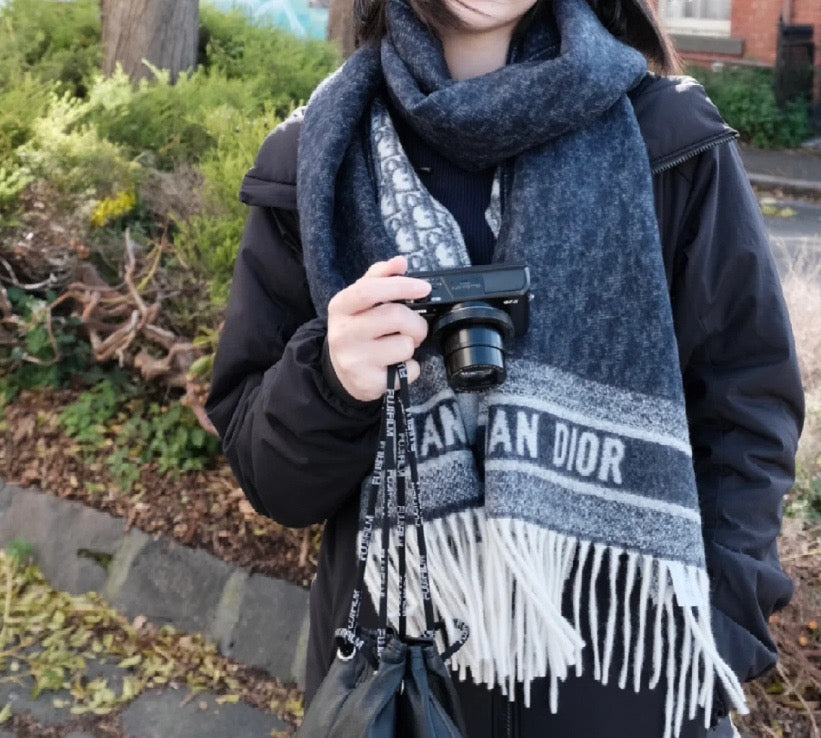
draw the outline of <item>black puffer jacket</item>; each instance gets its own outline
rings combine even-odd
[[[777,651],[768,631],[768,616],[789,602],[793,586],[780,567],[776,546],[783,497],[793,482],[795,449],[803,421],[803,397],[791,330],[763,219],[741,162],[733,132],[694,79],[648,75],[631,96],[653,168],[654,194],[683,374],[712,593],[714,631],[720,651],[742,680],[753,679],[774,665]],[[295,528],[327,520],[317,577],[312,587],[307,693],[310,698],[333,658],[332,632],[345,620],[353,583],[358,488],[374,461],[380,401],[362,402],[348,395],[334,375],[327,355],[326,326],[313,310],[302,261],[295,198],[296,154],[301,118],[297,112],[268,136],[242,186],[241,198],[250,207],[205,410],[221,435],[224,451],[251,504],[260,513]]]

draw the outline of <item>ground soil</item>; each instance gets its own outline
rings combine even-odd
[[[239,565],[251,572],[274,576],[308,588],[315,569],[317,544],[321,533],[319,528],[310,531],[311,543],[300,562],[305,533],[286,528],[254,512],[236,481],[225,459],[221,457],[211,469],[183,474],[177,479],[161,473],[152,465],[143,465],[141,478],[130,495],[122,493],[99,459],[84,459],[76,453],[72,439],[64,434],[56,422],[60,410],[75,401],[78,393],[70,390],[48,390],[38,392],[23,392],[5,411],[4,429],[0,435],[0,476],[11,484],[41,489],[62,498],[81,501],[95,508],[126,519],[129,527],[134,526],[148,533],[165,533],[186,546],[204,549],[222,559]],[[91,491],[96,486],[105,492]]]

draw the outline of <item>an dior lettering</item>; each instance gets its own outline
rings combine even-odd
[[[599,481],[606,483],[611,481],[618,485],[622,483],[621,463],[625,454],[625,445],[621,439],[609,436],[601,436],[589,430],[584,430],[563,422],[556,422],[552,463],[556,467],[575,472],[584,477],[596,476]]]
[[[533,459],[538,458],[539,413],[520,410],[515,412],[515,421],[511,424],[506,411],[500,408],[494,412],[488,440],[487,453],[492,453],[499,448],[507,454],[513,454],[515,445],[515,453],[519,456],[526,456]]]
[[[433,449],[438,453],[442,453],[448,448],[464,447],[467,441],[463,423],[452,405],[441,404],[433,411],[425,416],[422,431],[422,438],[420,450],[420,455],[425,458]],[[414,442],[416,437],[415,428],[415,423],[412,422],[410,435]]]

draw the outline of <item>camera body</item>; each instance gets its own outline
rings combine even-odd
[[[427,280],[433,287],[425,298],[402,302],[425,318],[430,325],[428,339],[436,342],[444,357],[449,385],[456,391],[475,391],[502,384],[506,375],[504,359],[510,339],[526,334],[529,325],[530,277],[528,266],[521,264],[500,263],[444,270],[408,273],[411,277]]]

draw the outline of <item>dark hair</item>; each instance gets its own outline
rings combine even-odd
[[[618,39],[642,52],[658,73],[665,74],[679,74],[682,70],[682,63],[670,37],[660,25],[655,11],[647,0],[587,0],[607,30]],[[353,0],[354,39],[357,47],[366,43],[379,41],[386,32],[385,11],[387,0]],[[408,0],[416,13],[434,32],[443,28],[460,28],[463,24],[447,7],[442,0]],[[517,31],[530,22],[544,4],[553,0],[539,0],[522,18]]]

